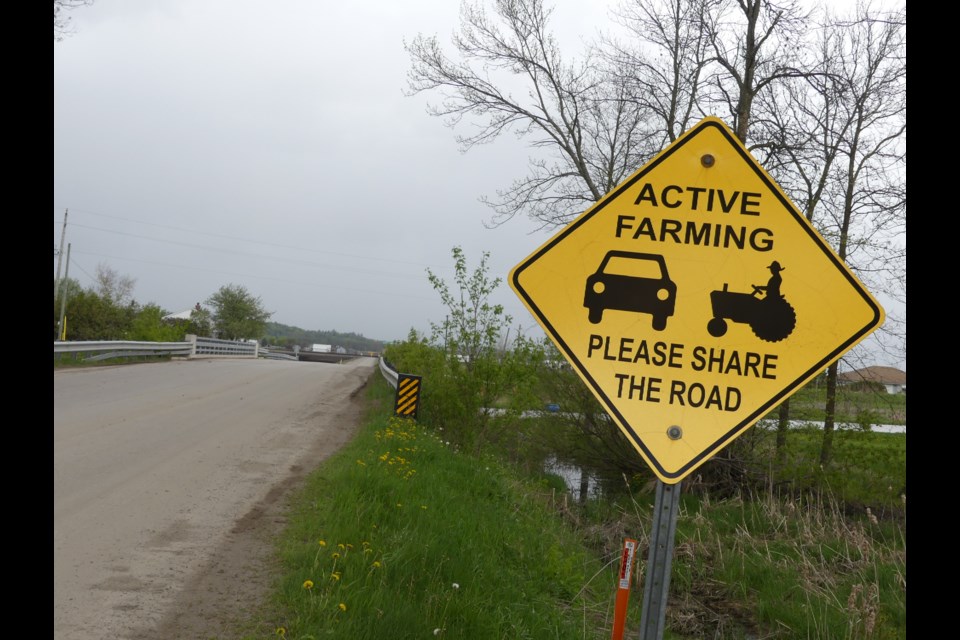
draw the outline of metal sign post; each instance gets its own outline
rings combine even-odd
[[[668,484],[657,481],[648,563],[644,586],[641,619],[641,640],[662,640],[664,632],[666,607],[671,575],[672,560],[678,513],[680,483]]]

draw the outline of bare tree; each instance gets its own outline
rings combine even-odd
[[[823,234],[834,243],[838,253],[874,291],[882,291],[896,300],[905,296],[905,248],[902,242],[905,230],[906,206],[905,191],[906,71],[905,48],[905,7],[888,12],[875,12],[869,2],[860,2],[852,20],[835,21],[829,35],[829,57],[823,61],[835,81],[837,156],[816,221]],[[832,454],[838,363],[828,368],[826,419],[820,457],[821,463],[826,465]]]
[[[460,60],[448,58],[435,37],[419,36],[404,45],[413,63],[408,75],[408,93],[440,92],[444,99],[428,108],[432,115],[443,117],[452,128],[471,115],[478,132],[457,137],[464,150],[492,141],[507,131],[513,131],[539,153],[530,160],[529,173],[493,198],[484,199],[495,211],[492,222],[498,225],[522,212],[547,227],[563,224],[593,204],[636,169],[639,157],[636,148],[644,141],[640,126],[642,119],[636,104],[626,93],[626,87],[603,74],[589,52],[582,61],[566,62],[547,26],[551,12],[540,0],[495,0],[493,16],[481,7],[467,4],[462,9],[460,30],[452,40]]]
[[[116,270],[104,263],[99,263],[95,271],[95,291],[101,297],[119,306],[132,301],[132,295],[137,279],[119,274]]]
[[[805,71],[796,67],[796,53],[800,50],[809,16],[800,8],[799,0],[720,0],[711,6],[712,16],[703,24],[708,30],[715,64],[711,79],[713,91],[708,101],[727,110],[737,137],[746,145],[750,137],[753,104],[758,95],[785,79],[804,75]],[[751,139],[750,146],[752,150],[763,144],[763,140],[755,141]]]
[[[93,0],[54,0],[54,41],[61,41],[65,37],[73,33],[70,24],[71,19],[67,12],[81,6],[88,6],[93,4]]]
[[[804,64],[806,72],[781,82],[756,103],[766,131],[778,133],[775,173],[779,182],[844,261],[875,292],[882,292],[893,300],[903,301],[905,293],[905,64],[904,9],[878,13],[868,2],[859,4],[852,17],[838,18],[825,13],[824,22],[812,31],[810,57]],[[838,362],[827,370],[826,382],[827,396],[821,463],[829,461],[834,431]],[[894,348],[902,352],[903,319],[890,316],[882,329],[895,344]],[[778,449],[784,445],[786,425],[782,418],[778,438]],[[862,349],[855,349],[843,358],[852,362],[862,357]]]
[[[632,0],[621,5],[614,11],[615,20],[625,29],[626,39],[605,38],[603,54],[609,73],[615,83],[627,89],[627,99],[635,103],[649,133],[647,157],[652,156],[675,140],[705,114],[699,102],[711,59],[710,39],[712,12],[717,0]]]

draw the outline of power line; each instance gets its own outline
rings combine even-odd
[[[205,236],[233,241],[237,241],[275,248],[351,258],[368,261],[373,260],[395,264],[403,264],[424,269],[429,268],[433,269],[444,268],[426,264],[377,256],[352,254],[320,249],[298,246],[280,244],[266,241],[210,232],[200,231],[180,227],[149,222],[81,209],[74,209],[74,213],[80,213],[163,229],[186,233],[196,236]],[[134,234],[73,223],[73,226],[78,226],[95,230],[141,238],[155,241],[203,248],[207,248],[200,245],[194,245],[143,235]]]
[[[431,297],[419,296],[397,291],[379,291],[359,289],[355,287],[342,287],[325,283],[319,284],[315,281],[308,282],[291,280],[286,278],[278,278],[254,274],[247,274],[231,272],[203,267],[186,267],[182,265],[99,254],[88,252],[82,252],[74,251],[73,253],[94,256],[113,260],[126,261],[180,269],[188,271],[201,271],[224,275],[229,277],[250,278],[318,289],[333,289],[379,296],[383,295],[398,296],[407,299],[435,300]],[[96,279],[78,265],[75,259],[71,259],[71,264],[83,271],[94,283]]]

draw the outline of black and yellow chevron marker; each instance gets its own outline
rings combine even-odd
[[[396,390],[395,409],[395,414],[399,416],[416,418],[419,406],[421,383],[421,376],[416,376],[402,373],[398,375],[398,381]]]

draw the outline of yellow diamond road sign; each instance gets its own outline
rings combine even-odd
[[[655,474],[666,483],[677,483],[883,323],[883,309],[721,120],[708,116],[588,210],[579,216],[512,270],[509,283]]]

